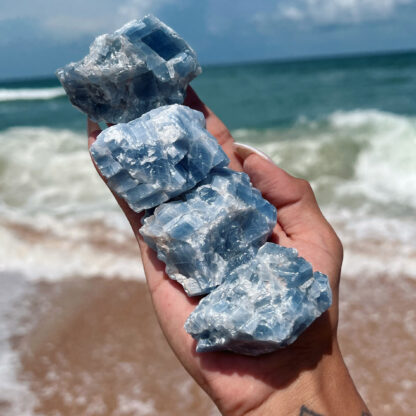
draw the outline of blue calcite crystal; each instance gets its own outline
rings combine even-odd
[[[214,169],[208,177],[193,189],[174,200],[161,205],[155,209],[153,214],[144,219],[144,224],[140,231],[148,245],[157,251],[158,258],[166,264],[166,273],[173,279],[179,282],[189,296],[205,294],[222,283],[233,269],[250,261],[267,239],[276,223],[276,210],[270,203],[263,199],[260,192],[251,185],[249,178],[245,173],[236,172],[226,168]]]
[[[299,257],[295,249],[287,248],[271,243],[266,243],[258,252],[256,258],[233,271],[220,286],[203,299],[189,317],[185,324],[185,328],[197,341],[197,352],[227,350],[246,355],[258,355],[270,352],[293,343],[306,328],[331,305],[332,296],[327,277],[319,272],[313,273],[312,266],[304,259]]]
[[[90,53],[79,62],[69,64],[57,70],[56,74],[73,104],[95,121],[104,121],[110,123],[128,122],[157,107],[169,104],[183,103],[186,88],[190,81],[202,72],[195,53],[180,36],[154,16],[149,15],[140,20],[133,20],[112,34],[105,34],[97,37],[90,47]]]
[[[106,129],[100,133],[90,150],[96,165],[111,189],[125,200],[133,211],[137,212],[154,207],[194,187],[197,183],[206,178],[213,168],[228,165],[229,159],[218,144],[215,138],[209,134],[205,128],[205,119],[202,113],[181,105],[171,105],[154,109],[141,117],[126,124],[121,123]]]

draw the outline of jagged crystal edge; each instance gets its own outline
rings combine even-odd
[[[197,352],[227,350],[242,354],[254,356],[271,352],[293,343],[304,330],[318,317],[329,308],[332,302],[332,295],[327,276],[319,272],[313,273],[311,264],[299,256],[295,249],[283,247],[272,243],[267,243],[259,249],[256,257],[230,274],[221,285],[204,298],[188,318],[185,324],[185,330],[197,340]]]
[[[132,210],[137,212],[154,207],[192,188],[199,182],[206,178],[213,168],[228,165],[229,160],[217,141],[205,128],[205,119],[203,114],[188,107],[176,104],[157,108],[126,124],[122,123],[106,129],[99,134],[90,151],[97,167],[111,189],[125,200]]]
[[[176,199],[161,205],[144,219],[140,232],[149,246],[157,251],[158,258],[166,264],[166,273],[173,279],[179,282],[190,297],[208,293],[222,283],[223,279],[237,267],[250,261],[265,242],[275,226],[277,216],[275,207],[263,198],[258,190],[252,187],[249,177],[245,173],[237,172],[227,168],[215,168],[208,177],[194,188]]]
[[[71,63],[56,71],[56,75],[67,93],[72,104],[87,114],[95,122],[103,121],[116,124],[133,120],[152,109],[169,104],[183,104],[186,88],[190,81],[202,72],[194,51],[176,32],[152,15],[147,15],[143,19],[131,21],[112,34],[104,34],[96,38],[91,45],[89,54],[79,61]]]

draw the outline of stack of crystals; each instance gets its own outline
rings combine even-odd
[[[181,284],[188,295],[193,296],[208,293],[216,287],[237,267],[250,261],[265,242],[276,224],[276,209],[262,197],[259,191],[251,186],[249,178],[246,174],[233,171],[227,168],[213,170],[205,180],[192,190],[182,195],[176,200],[163,204],[156,208],[152,215],[144,219],[144,224],[140,231],[148,245],[157,251],[159,259],[166,263],[166,273]]]
[[[180,36],[154,16],[149,15],[140,20],[133,20],[112,34],[98,36],[91,45],[89,54],[78,62],[69,64],[57,70],[56,74],[73,104],[95,121],[104,121],[110,123],[128,122],[155,108],[168,104],[183,103],[186,88],[190,81],[202,72],[195,53]]]
[[[189,317],[184,328],[196,339],[198,352],[221,350],[228,350],[247,355],[258,355],[270,352],[290,344],[319,316],[330,307],[332,299],[327,277],[318,271],[314,273],[310,264],[304,259],[298,256],[296,250],[267,242],[258,252],[257,256],[250,262],[239,267],[216,289],[203,299]]]
[[[165,104],[182,104],[187,84],[202,71],[192,49],[176,33],[153,16],[146,16],[143,20],[130,22],[113,34],[99,36],[90,47],[90,54],[78,63],[72,63],[56,72],[72,103],[96,121],[123,123],[104,130],[91,147],[91,153],[99,170],[112,190],[123,198],[135,212],[149,209],[140,232],[166,265],[166,272],[173,279],[181,283],[189,296],[207,294],[187,320],[185,328],[197,341],[197,351],[227,350],[249,355],[257,355],[270,352],[290,344],[331,305],[331,291],[326,276],[318,272],[313,273],[311,265],[297,254],[296,250],[266,242],[276,223],[276,211],[250,183],[248,176],[226,168],[229,160],[215,139],[205,129],[205,120],[202,114],[183,106]]]
[[[109,128],[101,133],[91,148],[91,153],[99,170],[113,190],[124,198],[131,208],[137,212],[147,208],[158,207],[147,212],[140,231],[146,241],[158,254],[158,258],[165,262],[167,275],[182,284],[188,296],[208,294],[190,316],[185,328],[198,342],[197,351],[227,350],[249,355],[257,355],[267,353],[290,344],[320,315],[331,305],[331,294],[327,277],[318,272],[313,273],[311,264],[297,256],[297,251],[266,242],[276,223],[276,211],[251,184],[247,174],[235,172],[225,167],[230,162],[215,139],[203,128],[205,120],[201,113],[179,105],[173,105],[152,110],[137,120]]]
[[[205,119],[202,113],[181,105],[172,105],[158,108],[129,123],[115,125],[103,131],[91,147],[91,154],[99,171],[105,177],[110,188],[124,199],[133,211],[140,212],[145,209],[152,208],[168,200],[189,190],[208,176],[214,167],[228,166],[229,160],[213,136],[209,134],[205,128]]]

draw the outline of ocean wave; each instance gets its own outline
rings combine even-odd
[[[144,280],[144,272],[141,263],[136,242],[131,231],[125,233],[119,229],[108,227],[104,221],[100,222],[96,220],[88,222],[66,221],[50,218],[42,222],[42,218],[34,217],[30,224],[27,218],[20,218],[18,222],[6,221],[0,222],[0,271],[6,275],[13,274],[18,274],[30,281],[36,281],[41,280],[54,281],[70,278],[87,278],[91,277],[118,278],[132,280]]]
[[[86,146],[86,136],[67,130],[38,127],[19,127],[0,132],[0,145],[2,149],[0,156],[0,271],[21,273],[31,279],[59,279],[76,276],[98,276],[143,279],[143,272],[138,255],[138,251],[128,224],[110,193],[93,168]]]
[[[343,191],[349,196],[351,192],[363,194],[368,198],[383,205],[392,205],[391,211],[396,212],[395,206],[400,205],[412,212],[416,207],[416,163],[416,118],[413,118],[375,111],[357,111],[349,113],[337,113],[332,116],[330,121],[335,128],[345,130],[349,128],[352,133],[361,132],[361,143],[365,144],[356,161],[354,179],[345,185]]]
[[[23,100],[27,101],[32,100],[48,100],[56,98],[65,95],[64,89],[60,87],[56,87],[52,88],[39,88],[27,89],[23,88],[19,89],[5,89],[0,88],[0,102]]]
[[[407,277],[416,279],[416,225],[413,217],[403,218],[388,218],[378,215],[371,215],[347,209],[336,209],[324,207],[323,212],[336,231],[343,244],[344,248],[343,277],[351,279],[356,279],[364,276],[369,279],[383,276],[393,279]]]
[[[282,167],[297,176],[304,177],[311,181],[322,209],[340,234],[345,244],[347,269],[356,275],[361,271],[373,276],[386,268],[384,259],[388,259],[394,274],[409,274],[409,270],[416,270],[416,228],[412,226],[416,204],[416,119],[375,110],[358,110],[347,112],[336,112],[319,121],[301,120],[290,128],[261,130],[234,130],[235,138],[258,147],[270,155]],[[103,275],[143,279],[143,274],[137,252],[137,247],[128,224],[111,195],[94,170],[87,151],[85,136],[70,130],[39,127],[18,127],[0,132],[0,265],[2,271],[13,271],[27,275],[31,279],[61,279],[66,277]]]
[[[276,163],[296,176],[308,178],[316,188],[318,196],[323,204],[333,203],[343,206],[357,207],[367,203],[369,209],[386,209],[395,216],[400,210],[404,213],[416,210],[416,164],[416,118],[374,110],[356,110],[347,112],[338,111],[319,121],[301,119],[292,127],[287,129],[249,130],[238,130],[234,133],[238,140],[254,143],[273,158]]]
[[[85,212],[90,212],[106,210],[115,210],[115,204],[109,196],[108,191],[96,173],[88,153],[86,136],[69,130],[40,127],[16,127],[0,132],[0,145],[2,149],[0,156],[0,206],[7,207],[22,215],[35,215],[39,213],[46,213],[51,216],[60,216],[81,214]]]
[[[374,110],[355,110],[351,111],[337,111],[318,121],[302,118],[292,127],[285,129],[249,130],[238,130],[234,132],[237,139],[253,144],[272,157],[277,164],[294,175],[308,179],[311,183],[323,211],[340,236],[345,248],[345,275],[356,277],[364,274],[368,277],[387,273],[394,277],[407,275],[416,278],[416,226],[414,222],[414,214],[416,207],[416,118]]]

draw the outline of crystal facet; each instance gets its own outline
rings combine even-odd
[[[255,258],[233,271],[218,288],[201,300],[186,322],[185,328],[197,341],[197,352],[220,350],[227,350],[248,355],[258,355],[270,352],[293,343],[306,328],[331,305],[332,296],[327,277],[319,272],[313,273],[311,264],[299,256],[295,249],[287,248],[271,243],[266,243],[258,252]]]
[[[205,119],[202,113],[181,105],[171,105],[154,109],[141,117],[126,124],[119,124],[106,129],[100,133],[90,150],[96,165],[112,190],[126,200],[133,211],[140,212],[145,209],[152,208],[194,187],[197,183],[206,178],[213,168],[228,165],[229,160],[214,137],[209,134],[205,128]]]
[[[140,231],[148,245],[157,251],[159,259],[166,263],[166,273],[181,284],[189,296],[199,295],[210,292],[214,288],[221,284],[233,269],[250,261],[265,242],[276,224],[276,210],[270,203],[263,199],[260,192],[251,185],[249,178],[245,173],[236,172],[226,168],[219,168],[212,171],[210,176],[193,189],[174,200],[157,207],[153,214],[144,219],[144,224]]]
[[[57,70],[56,74],[66,91],[73,105],[85,112],[92,120],[113,123],[128,122],[154,108],[169,104],[183,103],[186,88],[190,81],[202,72],[195,53],[180,36],[154,16],[149,15],[140,20],[131,21],[112,34],[105,34],[96,38],[90,47],[90,53],[79,62],[69,64]]]

